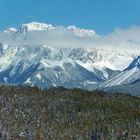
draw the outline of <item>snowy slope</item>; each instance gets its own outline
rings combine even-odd
[[[138,81],[140,80],[136,81],[130,84],[122,85],[115,86],[109,87],[104,88],[103,90],[111,93],[115,93],[119,92],[122,93],[126,93],[131,94],[136,96],[140,96],[140,81]]]
[[[129,85],[137,82],[140,81],[140,56],[136,57],[128,67],[119,74],[116,76],[108,80],[100,85],[100,87],[104,88],[111,87],[126,85],[126,87]]]

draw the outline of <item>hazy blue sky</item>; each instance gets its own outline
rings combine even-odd
[[[140,0],[0,0],[0,29],[3,29],[5,27],[17,27],[21,26],[22,23],[27,23],[33,21],[43,22],[50,23],[54,25],[65,25],[63,26],[71,25],[75,25],[80,27],[92,29],[96,30],[96,32],[102,34],[110,32],[116,28],[126,28],[130,26],[136,25],[140,25]]]

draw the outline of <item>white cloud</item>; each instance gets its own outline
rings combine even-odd
[[[49,27],[51,26],[51,30],[50,28],[48,30],[47,26],[48,28],[47,24],[46,27],[43,23],[43,30],[37,31],[37,27],[41,28],[41,24],[39,22],[39,26],[35,25],[35,31],[34,29],[30,30],[25,33],[16,32],[11,35],[11,34],[0,32],[0,42],[3,42],[7,44],[16,45],[44,45],[44,44],[49,46],[58,47],[72,48],[81,47],[89,48],[96,47],[104,47],[118,49],[128,49],[128,48],[132,50],[140,50],[140,27],[138,26],[134,26],[127,29],[117,29],[115,30],[111,33],[103,36],[97,35],[95,31],[82,29],[78,28],[74,26],[65,27],[61,26],[57,27],[52,27],[54,26],[49,25]],[[31,24],[30,22],[30,27],[34,28],[34,25],[31,26],[32,22]],[[28,29],[28,24],[23,24],[26,25]],[[22,27],[22,32],[24,29],[24,27]]]

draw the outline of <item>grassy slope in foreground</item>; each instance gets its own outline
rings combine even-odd
[[[140,140],[140,98],[128,95],[118,94],[108,94],[100,92],[95,91],[91,92],[78,89],[65,89],[61,87],[57,88],[53,88],[48,90],[41,90],[36,87],[9,87],[1,86],[0,89],[0,137],[6,137],[13,140],[25,139],[42,140],[48,139],[49,140],[63,140],[61,139],[70,140],[89,140],[87,139],[96,140],[112,140],[124,140],[130,139]]]

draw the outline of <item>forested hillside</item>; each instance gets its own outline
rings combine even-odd
[[[0,89],[0,140],[21,140],[19,139],[26,140],[140,140],[140,98],[129,95],[121,94],[110,94],[102,92],[96,91],[91,92],[78,89],[66,89],[62,87],[41,90],[36,87],[17,87],[1,86]]]

